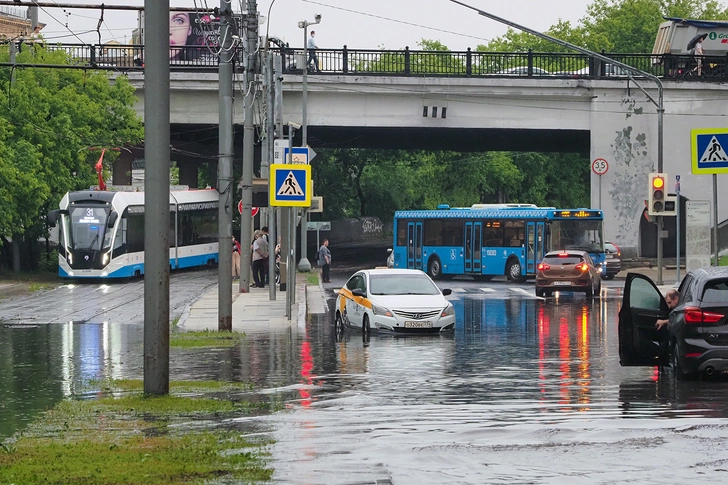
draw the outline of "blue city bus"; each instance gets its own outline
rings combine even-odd
[[[441,204],[437,210],[396,211],[394,218],[394,233],[393,260],[395,268],[414,268],[424,270],[434,279],[464,275],[470,275],[477,279],[487,281],[498,275],[504,275],[512,282],[522,282],[535,275],[537,266],[548,251],[570,249],[587,251],[596,265],[601,265],[604,272],[603,211],[591,209],[561,209],[538,207],[531,204],[477,204],[467,208],[452,208]]]

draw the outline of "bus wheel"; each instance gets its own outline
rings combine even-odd
[[[437,280],[442,278],[442,269],[441,262],[437,256],[431,258],[428,265],[428,274],[432,279]]]
[[[516,259],[511,259],[508,263],[506,273],[508,280],[515,283],[523,282],[522,271],[520,261]]]

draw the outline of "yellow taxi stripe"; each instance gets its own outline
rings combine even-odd
[[[350,299],[358,304],[370,309],[372,308],[372,303],[367,298],[363,297],[354,296],[348,288],[344,287],[339,290],[338,294],[345,297],[341,299],[340,307],[339,311],[343,312],[345,307],[345,299]]]

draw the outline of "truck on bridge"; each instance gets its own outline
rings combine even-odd
[[[725,57],[728,52],[728,21],[685,19],[665,17],[665,22],[661,23],[658,30],[652,54],[657,55],[653,59],[656,64],[665,62],[665,74],[679,76],[690,76],[696,74],[698,61],[694,55],[694,47],[697,39],[704,35],[706,36],[702,45],[705,64],[702,70],[704,75],[711,77],[725,74]]]

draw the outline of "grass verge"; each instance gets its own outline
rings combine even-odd
[[[319,281],[318,274],[316,273],[310,273],[312,274],[307,274],[307,284],[312,285],[318,285]]]
[[[171,347],[191,348],[206,347],[220,347],[224,348],[236,346],[244,337],[244,333],[232,332],[222,332],[205,330],[207,331],[185,332],[173,332],[170,336],[170,343]]]
[[[121,392],[121,397],[107,397],[91,400],[66,400],[46,413],[23,433],[4,443],[0,449],[0,483],[65,485],[70,484],[109,485],[195,484],[208,483],[212,480],[238,481],[248,483],[268,481],[273,471],[266,466],[267,455],[264,448],[269,442],[252,442],[225,419],[249,415],[252,407],[250,403],[206,396],[206,392],[218,390],[227,383],[172,383],[170,396],[146,397],[138,390],[142,385],[141,381],[105,381],[116,393]],[[176,395],[179,389],[201,393],[195,397]]]

